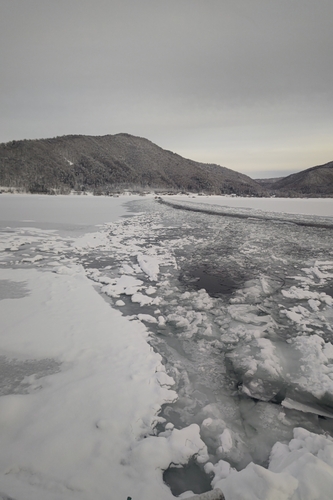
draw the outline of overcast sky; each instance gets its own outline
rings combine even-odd
[[[106,135],[124,132],[145,137],[162,147],[199,161],[216,163],[255,177],[284,175],[333,160],[333,0],[0,0],[0,142],[29,138],[42,138],[68,134]]]

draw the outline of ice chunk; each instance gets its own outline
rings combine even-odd
[[[221,490],[219,489],[214,489],[214,490],[201,494],[193,496],[188,496],[187,493],[180,496],[180,498],[186,498],[189,500],[225,500],[225,498]]]
[[[319,309],[319,305],[320,307],[321,303],[319,300],[312,299],[309,299],[308,302],[309,305],[313,311],[317,312]]]
[[[206,446],[200,437],[200,430],[198,424],[193,424],[180,430],[174,428],[168,437],[154,437],[150,436],[136,445],[133,449],[131,456],[131,460],[138,464],[142,462],[143,466],[150,460],[152,467],[162,470],[166,470],[170,464],[177,466],[184,465],[193,457],[197,457],[203,462],[208,461],[208,455]],[[141,471],[144,476],[150,472],[143,468]],[[143,461],[140,457],[144,457]]]
[[[165,327],[166,323],[166,321],[164,317],[162,316],[158,316],[158,324],[160,328],[161,328]]]
[[[323,292],[319,292],[311,291],[305,288],[295,287],[297,286],[292,286],[290,289],[281,291],[282,295],[287,298],[293,299],[304,300],[310,300],[308,299],[318,300],[325,303],[330,306],[333,306],[333,298]]]
[[[325,343],[323,339],[316,334],[309,337],[299,336],[290,340],[288,344],[281,342],[274,342],[264,338],[253,340],[249,344],[236,347],[233,352],[227,354],[242,382],[241,390],[248,395],[267,402],[279,393],[283,394],[282,400],[286,397],[304,404],[312,403],[333,407],[333,345],[329,342]]]
[[[290,398],[285,398],[282,402],[281,404],[284,408],[293,409],[304,412],[305,413],[311,413],[329,418],[333,418],[333,408],[331,412],[327,411],[326,411],[318,405],[312,404],[306,404],[295,401]]]
[[[299,356],[298,373],[298,377],[295,381],[298,390],[312,394],[318,401],[325,397],[325,403],[333,407],[333,347],[330,342],[326,343],[317,335],[313,335],[309,337],[297,337],[291,344]]]
[[[120,273],[121,272],[125,274],[132,275],[130,274],[135,274],[135,270],[134,269],[131,265],[124,263],[123,263],[120,269]]]
[[[38,254],[33,257],[26,257],[22,259],[22,262],[33,263],[43,260],[45,258],[42,255]]]
[[[222,434],[226,427],[226,423],[222,419],[209,417],[204,419],[201,425],[201,432],[202,438],[206,443],[209,447],[216,450],[220,446],[219,435]]]
[[[251,462],[246,468],[239,472],[231,472],[227,477],[216,482],[215,487],[220,488],[224,493],[226,500],[233,500],[235,497],[238,500],[293,500],[297,498],[293,496],[298,487],[299,483],[297,479],[290,475],[285,473],[276,474],[273,472]]]
[[[81,274],[83,270],[83,266],[79,264],[70,264],[66,266],[60,266],[55,269],[55,272],[58,274],[68,275]]]
[[[231,353],[225,355],[231,360],[235,370],[240,374],[243,383],[242,390],[247,394],[260,400],[268,401],[274,397],[279,391],[283,385],[283,370],[279,356],[277,354],[277,348],[271,340],[264,338],[260,338],[252,341],[246,345],[240,345]]]
[[[139,254],[137,256],[137,260],[139,265],[144,273],[148,276],[150,280],[155,281],[157,281],[157,277],[159,273],[159,263],[157,257],[155,256]]]
[[[278,443],[273,447],[270,458],[269,470],[278,474],[282,472],[288,474],[298,480],[297,496],[294,497],[309,500],[320,498],[322,500],[328,500],[332,498],[333,484],[333,439],[328,436],[314,434],[301,428],[296,428],[294,431],[294,439],[289,442],[289,446]]]
[[[118,300],[115,302],[115,306],[116,305],[119,307],[125,306],[125,302],[122,300]]]
[[[158,322],[156,318],[148,314],[138,314],[137,316],[139,320],[144,322],[153,324],[157,324]]]
[[[132,297],[131,298],[132,302],[141,304],[140,305],[140,306],[151,305],[153,304],[158,305],[160,301],[160,298],[157,297],[155,298],[150,297],[141,293],[133,293]]]
[[[160,385],[166,387],[172,387],[175,383],[174,379],[172,377],[168,376],[166,372],[164,371],[159,371],[156,373],[156,377]]]
[[[231,432],[229,429],[225,429],[221,435],[220,436],[221,447],[224,454],[230,452],[233,446],[233,441],[232,437]]]
[[[219,460],[214,466],[211,462],[208,462],[205,466],[205,472],[208,474],[214,474],[214,477],[212,481],[212,486],[215,487],[215,486],[221,479],[225,479],[230,473],[232,469],[231,468],[229,463],[223,460]]]
[[[268,470],[258,465],[251,463],[244,470],[237,472],[229,468],[223,461],[215,465],[207,464],[206,471],[215,475],[211,485],[221,488],[227,500],[236,497],[240,500],[274,500],[278,499],[289,500],[315,500],[319,498],[323,500],[330,500],[333,489],[333,439],[327,436],[314,434],[304,429],[294,429],[294,437],[287,446],[279,442],[273,446]]]
[[[143,288],[143,284],[142,280],[137,279],[131,276],[123,275],[119,277],[121,278],[107,279],[112,282],[103,287],[101,291],[106,294],[112,297],[118,297],[122,294],[131,295],[135,294],[139,290]]]

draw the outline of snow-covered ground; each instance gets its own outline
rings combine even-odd
[[[255,205],[255,212],[232,206],[236,198],[167,197],[166,202],[177,204],[177,209],[157,202],[152,196],[111,198],[16,195],[0,195],[0,326],[0,497],[18,500],[131,499],[170,499],[181,493],[184,497],[207,490],[207,486],[221,488],[227,499],[297,500],[332,499],[333,484],[333,233],[329,200],[325,200],[326,213],[303,208],[294,217],[282,214],[287,202],[281,199],[279,219],[262,211],[276,212],[277,208]],[[206,211],[206,205],[213,202],[213,209]],[[314,207],[317,200],[306,200]]]

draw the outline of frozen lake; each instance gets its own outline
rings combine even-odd
[[[217,197],[166,197],[167,205],[150,197],[109,198],[0,195],[1,240],[0,303],[4,333],[0,340],[2,372],[0,407],[5,430],[0,429],[2,493],[15,499],[37,499],[105,498],[111,489],[116,500],[131,497],[135,500],[162,498],[166,500],[190,490],[196,494],[220,486],[228,500],[280,498],[291,500],[329,498],[333,487],[333,241],[332,200],[290,200]],[[184,465],[179,470],[169,464]]]
[[[61,195],[52,197],[44,195],[33,195],[23,194],[15,195],[1,194],[0,199],[0,221],[29,222],[57,224],[94,225],[117,220],[122,215],[127,211],[123,207],[124,197],[120,203],[118,198],[107,197],[103,196],[98,197],[90,196],[69,196]],[[132,199],[132,195],[127,198]],[[134,199],[139,197],[133,196]]]

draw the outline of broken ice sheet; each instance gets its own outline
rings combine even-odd
[[[317,432],[323,432],[318,417],[295,410],[282,409],[279,405],[287,397],[286,387],[292,379],[290,391],[291,396],[301,388],[301,400],[320,399],[321,411],[324,405],[321,394],[314,395],[315,383],[308,387],[300,375],[307,381],[311,371],[318,365],[319,359],[314,359],[309,374],[292,372],[288,364],[299,363],[306,345],[299,342],[291,345],[286,341],[299,333],[291,330],[292,320],[280,312],[290,306],[288,291],[292,287],[286,284],[286,276],[295,275],[295,264],[301,277],[307,274],[301,270],[314,261],[319,250],[316,229],[293,229],[261,222],[259,227],[255,222],[232,221],[200,214],[184,214],[178,211],[176,217],[163,207],[152,214],[147,203],[143,201],[148,211],[139,215],[132,226],[116,225],[112,230],[119,254],[129,266],[135,266],[137,257],[143,254],[142,243],[145,239],[150,255],[158,255],[159,271],[153,296],[160,299],[157,316],[148,299],[141,301],[145,294],[144,287],[137,297],[147,319],[157,317],[158,321],[146,323],[153,333],[149,341],[163,356],[167,369],[175,380],[179,399],[172,406],[164,408],[163,415],[179,427],[188,425],[194,421],[200,425],[205,419],[200,410],[206,405],[216,404],[216,419],[226,421],[225,428],[212,434],[202,434],[215,460],[223,456],[239,469],[251,460],[266,464],[271,447],[285,428],[285,439],[290,439],[293,426],[301,425]],[[183,276],[190,271],[193,275],[203,262],[206,267],[216,270],[222,269],[224,275],[241,276],[237,290],[228,294],[209,294],[210,290],[198,289],[200,281],[193,281]],[[247,397],[264,400],[261,404],[276,407],[281,416],[281,428],[269,434],[265,430],[270,420],[266,411],[262,411],[254,436],[248,436],[250,414],[246,411],[243,416],[236,398],[242,401]],[[244,443],[233,457],[228,456],[218,440],[226,428],[237,443]],[[330,304],[324,301],[309,303],[309,297],[296,297],[298,301],[305,300],[310,315],[319,311],[329,324]],[[311,326],[319,336],[325,322],[317,316],[311,318]],[[321,241],[324,250],[330,252],[332,240],[330,236]],[[136,240],[129,237],[141,227],[139,252]],[[274,249],[273,257],[262,250],[269,241]],[[135,275],[142,280],[147,288],[150,277],[140,273]],[[236,366],[236,355],[245,367],[241,370]],[[316,295],[311,295],[312,300],[319,300]],[[297,383],[293,378],[295,374],[299,379]],[[236,390],[239,383],[241,392]]]
[[[86,286],[82,278],[84,273],[97,283],[103,297],[109,290],[112,303],[126,316],[143,341],[151,344],[143,357],[152,361],[153,374],[147,375],[146,364],[137,367],[138,356],[133,343],[137,336],[129,336],[123,322],[119,332],[115,330],[115,316],[108,324],[124,348],[113,358],[114,366],[108,364],[110,353],[114,352],[115,344],[103,350],[105,371],[118,368],[123,375],[119,383],[135,384],[138,392],[130,434],[117,419],[120,410],[111,417],[105,410],[94,421],[94,431],[85,428],[88,443],[95,439],[92,432],[103,433],[101,449],[115,456],[114,450],[107,450],[109,435],[119,444],[118,436],[134,453],[122,452],[122,466],[114,465],[117,478],[125,466],[128,473],[127,484],[135,484],[138,496],[145,499],[157,491],[161,498],[170,498],[170,491],[162,484],[162,469],[170,466],[170,460],[176,460],[178,467],[198,457],[197,466],[204,470],[205,461],[213,464],[207,477],[217,484],[219,475],[242,480],[242,469],[249,482],[243,491],[255,491],[257,478],[261,477],[269,492],[278,487],[281,477],[275,478],[259,465],[268,466],[272,447],[278,440],[285,444],[291,442],[294,428],[301,427],[319,435],[333,432],[324,413],[330,411],[331,348],[329,339],[332,307],[324,288],[330,284],[333,262],[331,232],[322,229],[215,215],[177,211],[155,204],[151,199],[132,203],[132,209],[141,212],[130,219],[116,221],[99,228],[97,238],[82,238],[76,246],[69,237],[60,240],[49,234],[37,244],[42,233],[35,235],[17,255],[32,258],[43,250],[46,259],[36,262],[21,262],[21,266],[40,266],[58,279]],[[181,278],[203,268],[231,280],[238,286],[223,293],[210,293],[209,287],[198,289],[198,281]],[[153,387],[164,402],[162,409],[156,404],[145,414],[139,392]],[[111,411],[106,398],[101,402],[101,392],[114,390],[109,378],[100,376],[101,389],[91,393],[97,409],[101,403]],[[81,359],[87,358],[96,341],[82,344],[82,334],[77,345]],[[115,391],[120,407],[128,401],[128,393]],[[74,488],[91,483],[82,473],[79,481],[69,483]],[[282,311],[288,311],[302,316],[299,324]],[[160,364],[157,370],[154,356],[158,351]],[[90,415],[92,405],[88,403],[84,415]],[[293,287],[303,290],[305,294],[293,293]],[[288,479],[289,493],[295,483]],[[68,259],[59,265],[55,258]],[[107,481],[100,476],[102,489]],[[50,348],[57,349],[51,338]],[[258,465],[247,467],[251,461]],[[84,332],[87,325],[80,323]],[[90,329],[95,334],[96,325]]]

